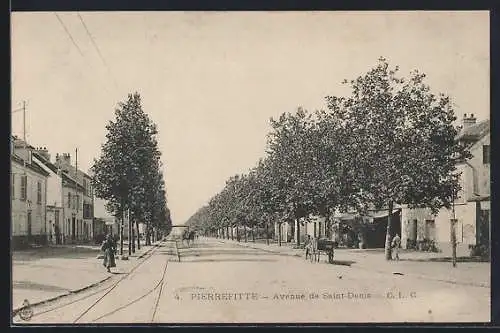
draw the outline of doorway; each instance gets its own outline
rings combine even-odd
[[[76,218],[74,217],[72,217],[72,225],[71,232],[72,240],[75,240],[75,232],[76,222]]]

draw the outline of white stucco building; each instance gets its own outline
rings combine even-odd
[[[48,240],[48,232],[46,222],[47,177],[50,175],[32,158],[33,147],[26,145],[19,140],[15,139],[11,148],[11,233],[12,247],[15,248],[25,247],[31,244],[45,244]]]

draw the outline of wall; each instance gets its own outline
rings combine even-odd
[[[83,221],[83,208],[82,197],[81,192],[78,193],[80,197],[80,203],[77,211],[73,197],[74,198],[77,192],[72,188],[64,185],[63,190],[63,194],[64,202],[63,200],[64,213],[63,231],[65,242],[67,243],[72,241],[72,234],[73,230],[72,225],[72,217],[75,216],[77,221],[75,223],[75,240],[79,239],[81,235],[77,234],[77,230],[78,220]],[[72,198],[71,207],[68,207],[68,193],[71,193]],[[69,223],[67,222],[69,218]]]
[[[457,256],[469,256],[469,245],[473,245],[476,244],[476,211],[475,202],[469,202],[464,204],[455,204],[455,217],[457,221],[455,228],[457,247]],[[437,239],[438,245],[445,256],[451,256],[451,230],[450,221],[453,217],[453,211],[442,208],[435,218]]]
[[[478,191],[480,195],[490,195],[490,185],[491,181],[490,176],[490,164],[483,164],[483,145],[490,145],[490,136],[488,135],[479,140],[471,149],[471,152],[473,156],[468,162],[477,170],[477,183]],[[468,176],[470,180],[468,185],[471,190],[472,188],[472,170],[470,170]],[[469,195],[468,199],[472,198]],[[472,194],[472,191],[469,193]]]
[[[16,162],[11,161],[11,183],[13,174],[15,181],[14,194],[11,198],[11,233],[13,238],[24,237],[28,236],[27,211],[27,203],[30,202],[31,218],[31,234],[36,242],[44,242],[47,240],[46,213],[46,177],[41,175],[30,169],[26,168],[27,182],[27,202],[22,200],[20,199],[21,195],[21,177],[24,173],[24,167]],[[42,181],[42,197],[41,203],[37,203],[37,185],[38,181]]]
[[[37,157],[33,157],[34,160],[46,171],[51,175],[47,179],[47,204],[57,207],[62,207],[62,178],[50,169],[41,161]]]

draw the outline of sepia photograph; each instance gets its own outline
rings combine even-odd
[[[11,100],[10,169],[11,325],[188,324],[251,324],[274,323],[302,324],[393,323],[486,323],[491,321],[490,89],[490,13],[486,11],[15,11],[11,13]]]

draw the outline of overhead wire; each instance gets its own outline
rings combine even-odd
[[[58,14],[57,12],[53,12],[57,19],[60,24],[63,28],[68,37],[79,53],[85,60],[87,59],[84,54],[82,50],[79,46],[78,44],[64,22]],[[105,86],[104,87],[109,94],[109,89]],[[86,62],[88,66],[92,67],[91,66],[89,62]],[[116,82],[114,82],[115,84],[115,88],[116,86]]]
[[[55,11],[54,13],[55,15],[61,25],[71,41],[82,57],[84,57],[84,55],[82,51],[74,39],[72,35],[69,31],[64,23],[60,17]]]
[[[110,75],[116,88],[118,89],[118,85],[116,80],[112,73],[112,72],[102,53],[95,40],[95,39],[90,31],[81,14],[78,12],[77,14],[81,23],[83,26],[85,30],[87,35],[91,41],[93,46],[107,70],[109,75]]]

